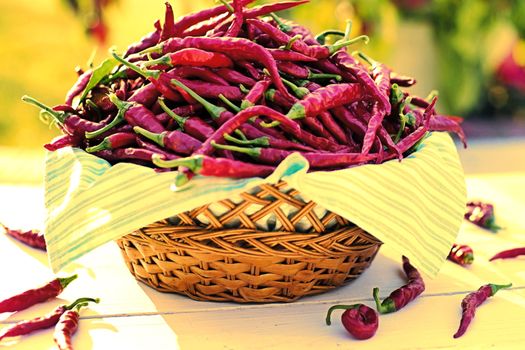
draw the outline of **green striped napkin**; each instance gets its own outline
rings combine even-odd
[[[46,154],[45,203],[47,211],[45,231],[50,264],[54,273],[86,253],[109,241],[114,240],[146,225],[205,204],[232,197],[264,183],[277,183],[281,178],[307,198],[353,222],[402,254],[409,256],[425,274],[434,275],[438,272],[455,239],[462,221],[466,199],[464,176],[454,143],[448,134],[434,132],[422,142],[418,150],[401,162],[394,160],[378,165],[366,165],[338,171],[307,173],[308,162],[297,153],[286,158],[269,178],[231,179],[196,176],[188,185],[178,189],[173,187],[174,173],[157,173],[149,168],[122,162],[111,167],[106,161],[75,148],[66,148]]]

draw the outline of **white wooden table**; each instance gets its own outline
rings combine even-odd
[[[354,282],[326,294],[305,298],[290,304],[241,305],[230,303],[198,302],[179,295],[159,293],[135,281],[125,266],[116,244],[110,243],[83,257],[67,269],[63,274],[78,273],[79,277],[57,299],[14,314],[0,314],[0,328],[18,321],[46,313],[56,306],[84,296],[101,298],[101,303],[82,310],[79,330],[74,339],[75,349],[234,349],[442,349],[446,348],[469,349],[525,349],[525,258],[488,262],[488,258],[500,250],[525,245],[525,171],[468,176],[467,182],[469,197],[487,200],[495,205],[498,223],[506,229],[494,234],[464,222],[457,242],[469,244],[475,251],[475,262],[468,269],[447,261],[436,279],[426,278],[427,291],[415,301],[397,313],[381,316],[379,329],[374,338],[364,341],[354,340],[340,324],[340,312],[334,313],[332,326],[328,327],[324,322],[327,309],[332,305],[362,303],[373,306],[371,295],[372,287],[379,286],[382,298],[404,283],[399,254],[383,246],[371,267]],[[0,300],[27,289],[33,288],[54,278],[47,265],[46,254],[29,248],[0,233]],[[42,188],[38,186],[4,185],[0,184],[0,222],[13,227],[41,227],[44,217]],[[503,290],[480,307],[466,334],[458,339],[451,338],[458,326],[461,314],[460,302],[467,293],[489,282],[514,284],[510,290]],[[0,341],[0,349],[55,349],[50,329],[29,336]]]

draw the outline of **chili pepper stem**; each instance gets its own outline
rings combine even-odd
[[[369,41],[369,37],[365,35],[361,35],[353,39],[344,41],[341,41],[329,46],[328,47],[331,54],[335,53],[341,49],[345,47],[349,46],[362,41],[367,45]]]
[[[290,32],[292,29],[292,27],[284,23],[274,12],[270,13],[271,18],[276,22],[280,30],[284,32]]]
[[[288,80],[284,78],[281,78],[281,79],[286,86],[290,88],[295,95],[300,99],[301,99],[305,96],[311,92],[306,88],[304,87],[300,87]]]
[[[342,79],[342,77],[340,75],[336,74],[318,73],[309,73],[308,78],[309,79],[334,79],[337,81],[341,81]]]
[[[334,310],[339,309],[343,310],[354,309],[358,308],[360,304],[355,304],[351,305],[336,305],[332,306],[328,309],[325,321],[326,321],[326,325],[330,326],[331,324],[331,315]]]
[[[158,65],[166,65],[171,67],[172,66],[171,62],[171,58],[167,55],[156,59],[152,59],[147,61],[141,64],[145,67],[153,66]]]
[[[491,296],[494,296],[500,289],[504,289],[509,288],[512,286],[512,283],[511,283],[504,285],[499,285],[490,283],[491,291]]]
[[[214,119],[218,119],[220,116],[226,109],[222,107],[217,106],[209,102],[200,96],[195,92],[185,85],[179,81],[175,79],[171,79],[170,82],[174,85],[182,89],[198,102],[203,105],[203,106],[208,112],[212,117]]]
[[[268,137],[261,137],[256,139],[250,140],[241,140],[234,137],[230,135],[225,133],[223,136],[225,140],[241,145],[248,146],[269,146],[269,141]]]
[[[180,128],[184,129],[185,118],[182,117],[173,112],[172,110],[168,108],[164,101],[164,98],[158,98],[158,103],[162,110],[169,116],[176,121]]]
[[[150,78],[154,79],[158,79],[160,76],[161,72],[156,70],[145,70],[141,68],[137,65],[128,61],[125,59],[121,57],[116,53],[115,49],[110,49],[110,52],[113,57],[119,62],[144,77],[150,79]]]
[[[164,147],[164,138],[166,134],[166,132],[160,133],[161,134],[151,132],[145,129],[138,126],[134,126],[136,127],[133,127],[134,132],[141,135],[163,147]]]
[[[65,121],[66,113],[64,112],[58,112],[54,110],[50,107],[31,97],[26,95],[25,95],[20,99],[25,102],[36,106],[40,108],[53,117],[59,124],[63,124]]]
[[[62,278],[58,278],[59,282],[63,289],[65,289],[70,283],[76,279],[77,279],[78,275],[76,274],[73,275],[69,277]]]
[[[234,12],[234,8],[225,0],[218,0],[227,8],[228,12],[232,13]]]
[[[172,160],[166,160],[162,159],[159,155],[154,155],[152,158],[152,162],[157,166],[163,168],[172,168],[182,166],[187,168],[194,172],[197,172],[201,166],[202,160],[202,156],[193,156],[185,158],[181,158]]]
[[[329,35],[341,36],[344,40],[345,34],[346,33],[338,30],[326,30],[322,32],[315,36],[315,40],[321,44],[322,45],[326,44],[325,43],[325,38]]]
[[[85,148],[86,152],[91,153],[92,153],[108,149],[112,148],[108,139],[104,139],[102,142],[97,145]]]
[[[294,36],[293,36],[286,45],[282,47],[285,50],[291,50],[293,43],[297,41],[298,40],[302,39],[302,36],[298,34]]]
[[[85,304],[86,306],[88,302],[100,303],[100,299],[98,298],[89,298],[83,297],[85,298],[80,298],[76,300],[72,303],[68,305],[65,307],[67,310],[71,310],[72,309],[80,304]]]
[[[214,148],[233,151],[246,154],[252,157],[259,157],[260,153],[260,148],[247,148],[229,145],[225,145],[219,144],[212,140],[211,144]]]
[[[119,111],[113,120],[109,123],[103,127],[95,131],[85,133],[85,137],[88,139],[94,138],[104,133],[125,120],[123,116],[125,112],[124,110],[119,110]]]
[[[381,314],[391,313],[392,312],[396,311],[394,303],[392,299],[388,298],[384,299],[383,302],[380,301],[379,296],[379,287],[378,289],[377,287],[373,289],[373,297],[376,304],[377,311]]]
[[[463,259],[464,263],[468,265],[469,265],[470,263],[471,265],[474,260],[474,256],[472,253],[469,253],[465,254],[465,255]]]
[[[218,96],[221,101],[222,101],[235,112],[237,113],[241,111],[241,110],[242,109],[237,106],[226,97],[222,94],[219,94]]]

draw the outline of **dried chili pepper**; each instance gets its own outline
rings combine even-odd
[[[379,315],[375,310],[363,304],[355,304],[353,305],[335,305],[329,308],[326,318],[326,324],[331,326],[331,314],[334,310],[339,309],[345,310],[341,317],[341,321],[346,330],[355,338],[362,340],[371,338],[377,331],[379,324]]]
[[[104,138],[100,144],[86,148],[85,150],[90,153],[108,149],[112,149],[124,147],[132,145],[136,142],[136,135],[131,132],[118,132]]]
[[[100,299],[84,298],[80,298],[68,305],[61,305],[59,306],[49,313],[43,316],[34,318],[30,320],[24,320],[2,329],[0,333],[0,341],[4,338],[25,335],[33,332],[37,330],[46,329],[56,325],[58,322],[62,314],[69,310],[71,310],[78,305],[90,302],[98,303]]]
[[[380,314],[384,314],[397,311],[405,306],[419,295],[425,290],[425,284],[420,274],[416,268],[410,264],[408,257],[402,256],[403,265],[403,269],[408,279],[408,283],[398,289],[394,290],[390,295],[381,302],[379,299],[379,288],[373,288],[373,295],[377,309]]]
[[[165,66],[169,67],[178,66],[192,66],[214,68],[228,68],[233,66],[232,60],[227,56],[221,53],[205,51],[200,49],[192,48],[185,48],[172,53],[169,53],[159,58],[153,60],[147,61],[142,64],[146,67],[155,66]]]
[[[60,317],[55,327],[53,337],[56,344],[59,350],[73,350],[72,341],[72,337],[76,332],[78,328],[79,319],[80,317],[79,312],[81,308],[87,305],[87,303],[79,303],[75,308],[70,310],[66,310]]]
[[[76,136],[71,135],[67,134],[63,134],[63,135],[58,136],[55,138],[50,142],[44,145],[43,147],[49,151],[55,151],[62,148],[69,146],[75,147],[81,144],[82,139]]]
[[[474,256],[472,248],[467,245],[461,245],[454,243],[450,252],[449,251],[448,260],[452,261],[462,266],[469,265],[474,261]]]
[[[46,251],[46,243],[44,235],[40,231],[36,230],[23,231],[21,230],[14,230],[7,227],[4,224],[0,223],[0,226],[4,229],[6,234],[27,245],[41,250]]]
[[[154,142],[161,146],[180,154],[189,155],[196,151],[202,144],[200,141],[185,133],[177,130],[171,131],[165,131],[161,133],[152,133],[147,130],[135,125],[134,130],[137,134],[141,135]]]
[[[63,278],[56,278],[45,285],[35,289],[28,290],[22,293],[1,301],[0,302],[0,313],[7,312],[14,312],[23,310],[35,304],[40,303],[57,296],[66,288],[66,286],[78,277],[76,274],[69,277]]]
[[[457,331],[453,337],[457,338],[463,335],[466,331],[468,327],[475,315],[476,308],[480,306],[485,300],[492,296],[501,289],[506,288],[510,288],[513,284],[502,285],[490,284],[490,283],[480,287],[476,292],[472,292],[467,295],[462,301],[461,305],[462,309],[462,316],[459,327]]]
[[[520,248],[515,248],[507,250],[502,251],[498,253],[489,259],[489,261],[492,261],[498,259],[505,259],[514,258],[523,255],[525,255],[525,247],[518,247]]]
[[[502,228],[495,224],[494,208],[492,204],[479,201],[469,201],[467,204],[467,208],[464,217],[468,221],[473,223],[480,227],[488,229],[493,232],[497,232],[497,231]]]

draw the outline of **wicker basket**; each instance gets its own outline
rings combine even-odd
[[[356,278],[370,265],[382,242],[341,217],[320,207],[302,196],[283,181],[276,185],[263,185],[240,195],[238,199],[229,199],[203,206],[168,219],[157,222],[123,237],[117,241],[129,269],[136,279],[160,291],[180,293],[196,300],[245,302],[291,302],[303,296],[325,292]]]

